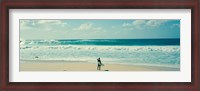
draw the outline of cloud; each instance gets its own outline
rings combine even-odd
[[[78,28],[74,28],[73,30],[88,30],[92,28],[93,24],[91,23],[85,23],[81,24]]]
[[[32,27],[36,24],[32,21],[30,20],[20,20],[20,29],[24,30],[31,29],[31,27]]]
[[[36,25],[45,26],[57,26],[64,27],[68,25],[66,21],[62,20],[34,20],[34,21]]]
[[[87,23],[89,22],[81,24],[78,28],[73,28],[73,30],[95,30],[93,31],[98,30],[102,30],[102,28],[97,26],[93,26],[95,25],[92,23]]]
[[[44,31],[42,30],[47,31],[51,31],[61,29],[59,30],[63,30],[67,27],[65,26],[68,26],[67,22],[63,20],[20,20],[20,30],[39,30]]]
[[[133,25],[129,23],[125,23],[121,26],[126,27],[132,26]]]
[[[38,20],[37,23],[40,24],[51,24],[56,25],[64,23],[61,21],[63,20]]]
[[[122,27],[124,27],[125,30],[132,30],[136,29],[141,30],[148,28],[155,28],[159,27],[166,22],[168,21],[166,20],[135,20],[131,23],[124,23],[123,22]]]
[[[28,26],[26,27],[31,26],[47,26],[52,25],[50,26],[55,25],[67,25],[66,21],[60,20],[20,20],[20,25],[24,26]]]
[[[132,22],[132,25],[139,26],[144,25],[146,22],[146,20],[136,20]]]
[[[146,22],[146,25],[150,27],[158,27],[168,21],[169,20],[150,20]]]

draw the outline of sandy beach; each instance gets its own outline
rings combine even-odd
[[[85,62],[60,62],[62,63],[50,62],[21,62],[20,65],[20,71],[97,71],[97,64],[93,63]],[[105,64],[105,66],[102,66],[101,69],[103,71],[180,71],[180,69],[178,68],[168,67],[154,66],[138,65],[133,65],[117,64]]]

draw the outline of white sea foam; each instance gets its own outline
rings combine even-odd
[[[125,64],[131,64],[158,65],[164,65],[168,66],[172,65],[179,66],[180,62],[180,47],[178,46],[88,46],[68,45],[63,45],[61,46],[20,46],[20,59],[31,60],[54,60],[73,61],[86,61],[96,63],[96,58],[101,57],[102,61],[102,62],[106,63]]]

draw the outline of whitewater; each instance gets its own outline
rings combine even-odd
[[[96,63],[96,58],[100,57],[103,63],[106,64],[118,64],[139,65],[145,65],[160,66],[175,67],[179,68],[180,66],[180,44],[174,40],[121,40],[59,40],[28,40],[26,41],[21,41],[20,44],[20,58],[21,62],[55,62],[59,63],[66,62],[85,62]],[[169,43],[169,41],[175,41],[174,43]],[[162,43],[158,42],[162,41]],[[146,43],[143,42],[145,41]]]

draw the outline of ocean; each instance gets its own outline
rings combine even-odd
[[[65,39],[61,40],[20,40],[20,58],[21,62],[54,62],[58,63],[67,62],[84,62],[97,63],[96,59],[100,57],[102,61],[105,65],[108,64],[118,64],[139,65],[145,65],[160,66],[175,67],[179,68],[180,66],[180,39],[66,39],[68,40]]]

